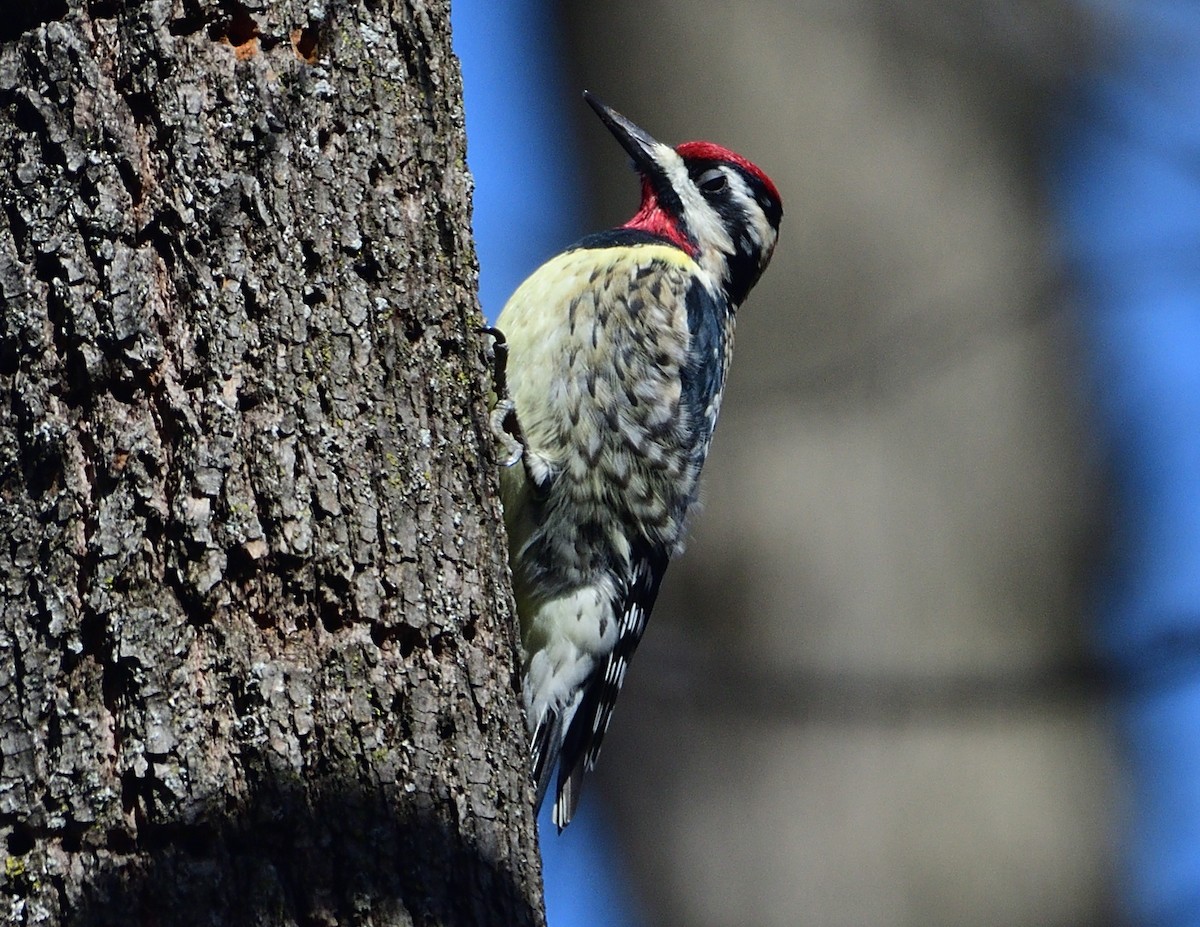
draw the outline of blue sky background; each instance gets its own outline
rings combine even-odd
[[[1110,46],[1079,82],[1047,144],[1047,192],[1075,284],[1096,437],[1106,456],[1116,501],[1110,555],[1097,572],[1094,642],[1113,679],[1114,717],[1129,780],[1129,810],[1122,847],[1122,897],[1130,922],[1168,927],[1200,927],[1200,157],[1200,6],[1191,0],[1094,3],[1108,17]],[[453,4],[455,42],[464,70],[469,163],[476,181],[474,230],[481,267],[481,298],[486,316],[494,320],[507,296],[534,267],[588,230],[589,207],[571,128],[579,92],[564,75],[561,39],[552,7],[532,0],[504,3],[462,0]],[[603,823],[603,797],[593,788],[582,803],[581,814],[561,838],[543,818],[546,893],[550,927],[634,927],[635,908]]]
[[[571,119],[564,108],[574,99],[583,107],[581,95],[564,91],[554,17],[541,3],[527,0],[499,4],[488,0],[463,0],[452,4],[455,49],[461,59],[464,76],[469,165],[475,179],[474,232],[480,265],[480,297],[486,317],[494,321],[508,296],[535,267],[588,231],[588,190],[581,177]],[[550,820],[551,802],[547,801],[539,820],[548,923],[552,927],[638,927],[633,901],[603,821],[603,796],[591,785],[572,824],[559,836]]]

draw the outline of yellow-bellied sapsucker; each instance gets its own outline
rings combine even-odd
[[[747,159],[712,143],[663,144],[587,93],[585,98],[632,158],[642,180],[641,207],[622,227],[587,237],[536,270],[513,294],[496,323],[498,384],[501,398],[493,417],[511,452],[500,479],[523,652],[523,689],[538,807],[558,766],[554,821],[561,831],[577,808],[583,772],[593,767],[631,656],[642,635],[670,557],[680,551],[689,509],[697,498],[699,474],[710,444],[732,351],[735,313],[771,258],[782,213],[780,195],[771,180]]]

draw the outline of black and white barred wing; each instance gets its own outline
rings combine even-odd
[[[643,547],[633,552],[630,579],[621,599],[617,642],[606,660],[601,662],[587,684],[579,707],[566,734],[559,759],[558,793],[553,814],[554,823],[561,829],[571,820],[578,804],[583,773],[594,767],[631,659],[642,637],[655,602],[668,562],[667,553]]]

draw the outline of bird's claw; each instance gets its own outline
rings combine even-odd
[[[493,435],[503,450],[505,456],[500,461],[501,467],[511,467],[521,460],[525,450],[525,443],[516,412],[515,405],[508,393],[507,376],[508,345],[503,332],[496,327],[485,326],[478,329],[479,333],[491,336],[492,344],[490,354],[493,376],[493,387],[498,399],[490,414],[490,424]]]
[[[498,400],[490,415],[491,430],[505,455],[500,461],[500,465],[506,468],[511,467],[521,460],[525,449],[516,415],[515,407],[511,399],[505,398]]]
[[[507,373],[508,347],[506,337],[500,329],[493,326],[483,326],[476,329],[478,333],[490,336],[492,340],[492,344],[487,356],[492,366],[493,384],[496,395],[502,399],[508,399]]]

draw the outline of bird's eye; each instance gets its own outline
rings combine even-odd
[[[726,187],[727,183],[727,178],[724,172],[718,168],[714,168],[706,171],[698,177],[698,185],[701,190],[706,193],[713,193],[718,192]]]

